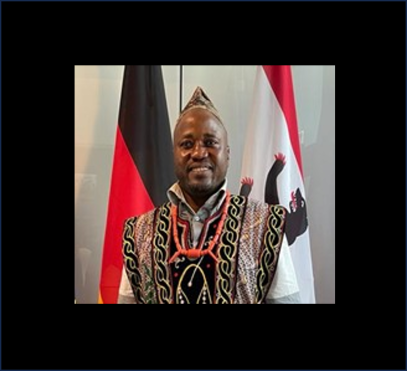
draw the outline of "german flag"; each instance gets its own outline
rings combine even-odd
[[[165,202],[167,189],[175,180],[174,170],[172,158],[172,145],[170,127],[163,80],[161,66],[125,66],[124,72],[118,123],[114,153],[107,219],[102,262],[99,296],[98,302],[102,304],[110,304],[117,303],[118,293],[123,265],[121,242],[124,223],[126,218],[144,213]]]

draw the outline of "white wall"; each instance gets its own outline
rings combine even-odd
[[[75,66],[75,291],[79,303],[97,303],[99,279],[113,151],[117,121],[123,71],[124,66]],[[314,272],[317,303],[335,303],[335,297],[335,66],[293,66],[293,77],[299,128],[302,140],[302,150]],[[228,176],[229,189],[233,192],[238,192],[240,181],[240,169],[253,87],[255,66],[183,66],[183,105],[188,100],[197,85],[202,86],[220,112],[228,131],[232,156]],[[170,120],[173,129],[179,110],[180,80],[180,66],[163,66],[163,70]]]

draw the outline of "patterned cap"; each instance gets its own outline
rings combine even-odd
[[[205,109],[209,111],[223,124],[218,111],[217,110],[210,99],[202,89],[199,85],[194,92],[191,98],[184,108],[181,112],[179,117],[177,121],[179,122],[184,115],[189,111],[196,108],[200,108]]]

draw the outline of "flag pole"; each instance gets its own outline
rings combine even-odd
[[[183,94],[183,67],[184,66],[180,65],[180,89],[179,106],[179,114],[182,110],[182,106]]]

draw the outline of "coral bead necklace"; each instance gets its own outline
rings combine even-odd
[[[212,251],[218,241],[224,225],[225,220],[227,215],[227,211],[230,201],[230,192],[226,190],[226,198],[223,207],[221,217],[216,230],[214,238],[210,242],[208,248],[204,250],[200,249],[185,249],[181,246],[178,235],[177,220],[178,211],[178,207],[175,205],[172,206],[171,211],[172,223],[173,235],[177,251],[175,253],[169,261],[170,264],[174,262],[179,255],[184,255],[188,258],[197,258],[202,257],[208,254],[217,262],[217,258]]]

